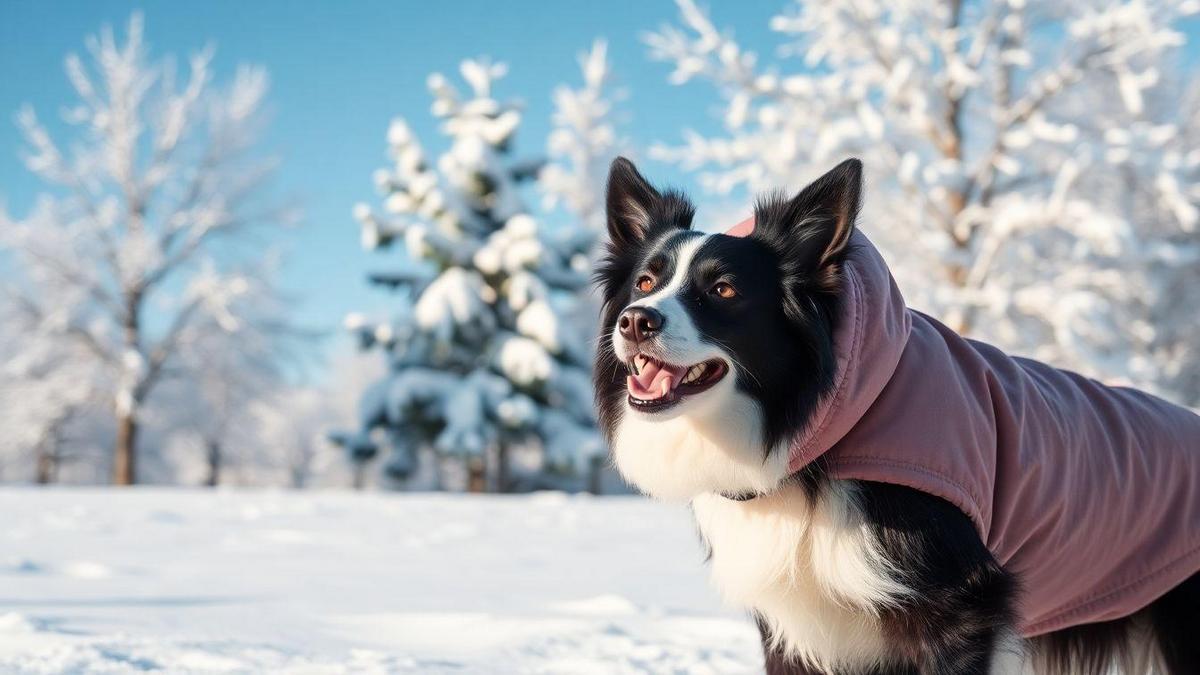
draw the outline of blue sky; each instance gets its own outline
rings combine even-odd
[[[384,133],[391,117],[404,115],[431,147],[437,148],[424,80],[432,70],[455,74],[462,58],[483,55],[509,63],[510,72],[497,93],[522,99],[528,108],[517,148],[538,153],[549,125],[554,85],[579,82],[576,56],[598,37],[607,38],[617,86],[626,92],[622,133],[637,147],[678,138],[681,128],[713,128],[716,100],[706,86],[675,87],[667,83],[668,65],[649,61],[639,34],[676,18],[676,7],[668,0],[602,3],[568,2],[471,2],[153,2],[142,5],[100,1],[2,3],[0,12],[0,196],[16,216],[24,214],[40,186],[19,162],[20,139],[12,116],[23,102],[31,103],[43,119],[53,121],[61,108],[75,100],[61,67],[68,51],[83,52],[83,40],[107,21],[122,33],[131,10],[142,9],[152,55],[187,55],[211,41],[217,48],[215,69],[218,80],[226,82],[239,61],[266,65],[272,77],[271,124],[265,147],[283,159],[276,186],[299,201],[305,215],[303,227],[286,235],[289,255],[283,282],[300,298],[299,317],[308,324],[335,329],[347,311],[385,312],[390,298],[364,282],[366,270],[386,266],[387,255],[360,250],[357,225],[350,215],[354,202],[375,200],[370,174],[384,163]],[[770,40],[767,20],[779,2],[714,7],[714,17],[749,44]],[[661,165],[654,174],[682,183],[684,175]]]
[[[671,0],[628,2],[327,2],[241,1],[132,3],[77,0],[73,2],[7,2],[0,4],[0,197],[18,217],[26,211],[38,187],[16,156],[21,143],[11,117],[23,102],[31,103],[45,121],[74,99],[61,67],[66,53],[83,50],[83,39],[107,22],[122,29],[133,9],[144,11],[148,41],[154,55],[187,55],[211,41],[217,48],[216,75],[225,82],[239,61],[266,65],[272,76],[272,123],[264,146],[284,160],[276,186],[296,198],[305,213],[303,226],[285,236],[289,257],[283,284],[299,298],[298,317],[308,325],[334,330],[349,310],[384,316],[390,301],[385,293],[364,283],[366,271],[387,266],[387,255],[361,251],[351,208],[355,202],[375,200],[369,175],[384,162],[384,132],[391,117],[406,116],[430,148],[438,149],[424,80],[431,71],[454,73],[461,58],[484,55],[509,63],[511,71],[497,94],[522,98],[528,107],[517,148],[539,153],[549,124],[553,86],[578,82],[576,56],[598,37],[607,38],[617,85],[626,92],[622,133],[639,149],[653,141],[678,139],[683,128],[715,129],[717,99],[704,83],[677,88],[667,83],[668,65],[649,60],[640,34],[677,18]],[[778,43],[766,26],[768,18],[784,4],[781,0],[708,4],[717,25],[730,29],[744,46],[767,56]],[[687,177],[669,166],[649,165],[654,177],[687,185]],[[1190,62],[1197,62],[1197,21],[1188,23]],[[329,341],[329,349],[348,348],[349,340],[339,337]]]

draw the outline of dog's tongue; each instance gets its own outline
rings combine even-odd
[[[661,365],[651,362],[646,362],[642,367],[637,375],[630,375],[627,379],[627,387],[630,395],[642,400],[653,400],[661,398],[676,387],[686,371],[685,367],[668,365]]]

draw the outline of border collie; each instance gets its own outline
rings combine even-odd
[[[623,157],[611,166],[607,196],[609,246],[595,276],[605,301],[594,377],[599,418],[623,477],[656,499],[689,501],[709,556],[713,583],[725,599],[752,612],[761,630],[767,673],[1056,673],[1159,672],[1180,675],[1200,673],[1200,575],[1191,576],[1141,610],[1123,618],[1062,628],[1030,638],[1021,637],[1018,622],[1021,576],[998,562],[962,507],[904,484],[838,478],[820,458],[797,470],[789,466],[789,445],[806,427],[835,382],[839,309],[847,294],[840,271],[855,226],[861,186],[861,163],[849,159],[793,197],[774,193],[757,201],[755,231],[742,237],[693,231],[694,207],[681,192],[657,190]]]

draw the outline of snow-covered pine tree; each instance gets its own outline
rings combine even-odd
[[[943,317],[953,327],[1020,353],[1116,381],[1131,381],[1193,404],[1200,403],[1200,362],[1193,330],[1200,305],[1200,105],[1200,84],[1181,49],[1186,40],[1180,20],[1200,10],[1195,0],[1073,0],[1046,4],[1019,0],[836,0],[792,3],[769,22],[782,38],[778,65],[764,66],[690,0],[678,0],[682,25],[666,27],[648,37],[651,54],[674,65],[672,83],[708,80],[725,100],[724,134],[687,134],[682,145],[657,147],[655,156],[701,171],[705,184],[717,192],[795,187],[849,155],[861,156],[869,172],[863,223],[891,261],[911,304]]]
[[[557,123],[550,149],[559,164],[547,169],[544,161],[515,158],[513,140],[523,117],[520,106],[495,99],[492,86],[506,73],[505,65],[481,60],[463,61],[460,71],[470,90],[465,95],[444,76],[435,73],[428,82],[449,148],[432,162],[404,119],[394,120],[386,135],[393,167],[376,172],[375,183],[383,195],[383,209],[355,206],[366,248],[402,248],[395,270],[370,275],[371,283],[398,291],[401,306],[392,321],[374,326],[358,315],[348,317],[347,326],[358,334],[363,347],[383,350],[388,362],[388,375],[363,393],[360,430],[335,435],[360,465],[386,449],[385,473],[415,485],[456,487],[443,483],[443,466],[467,466],[468,487],[493,491],[575,485],[603,448],[594,426],[589,378],[589,331],[572,320],[587,289],[597,203],[593,162],[609,160],[614,134],[604,119],[609,105],[601,90],[607,71],[601,44],[583,62],[586,83],[582,91],[559,90]],[[568,217],[527,208],[524,183],[566,206]]]

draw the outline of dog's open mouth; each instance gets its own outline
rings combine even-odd
[[[686,397],[706,390],[722,379],[728,371],[728,367],[722,359],[715,359],[688,366],[680,366],[663,362],[639,353],[626,364],[630,371],[627,381],[628,401],[633,408],[643,412],[657,412],[670,407]]]

